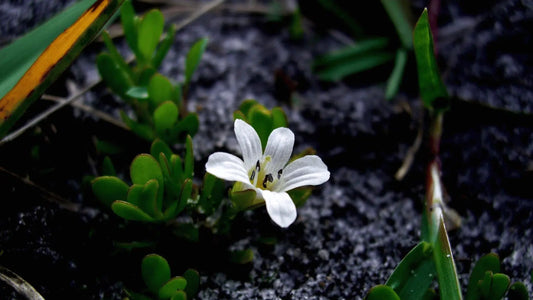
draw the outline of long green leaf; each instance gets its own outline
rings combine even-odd
[[[441,101],[448,99],[448,94],[440,76],[440,75],[434,53],[433,39],[429,23],[427,9],[424,9],[414,29],[413,38],[415,54],[417,64],[420,95],[425,106],[429,109],[440,110],[442,105]]]
[[[192,76],[196,69],[201,59],[206,47],[208,40],[207,38],[202,38],[195,43],[191,48],[188,53],[186,58],[185,73],[185,86],[188,86],[192,77]]]
[[[0,137],[4,136],[9,129],[33,101],[37,99],[68,66],[82,50],[85,46],[91,42],[119,6],[123,0],[83,0],[34,30],[4,48],[0,52],[2,59],[0,63],[0,69],[5,71],[0,74],[0,125]]]
[[[412,49],[413,45],[412,40],[412,29],[413,31],[412,17],[410,11],[410,2],[406,0],[381,0],[384,7],[395,27],[403,47],[407,49]]]

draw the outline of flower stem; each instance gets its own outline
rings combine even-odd
[[[438,276],[440,295],[440,299],[462,299],[457,273],[444,221],[444,216],[443,187],[440,175],[440,164],[439,155],[440,141],[442,133],[443,113],[439,112],[432,114],[430,133],[430,148],[431,156],[427,171],[427,184],[425,210],[425,215],[427,222],[423,222],[427,227],[422,238],[433,246],[433,258]]]

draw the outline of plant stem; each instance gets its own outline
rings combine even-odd
[[[432,114],[430,133],[430,152],[432,156],[428,165],[427,174],[426,215],[427,219],[427,233],[423,238],[433,246],[433,256],[438,276],[440,295],[440,299],[462,299],[457,273],[446,229],[444,221],[444,216],[443,187],[440,175],[440,164],[439,155],[440,141],[442,133],[443,112],[437,112]]]

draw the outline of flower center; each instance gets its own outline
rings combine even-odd
[[[280,168],[274,176],[271,172],[267,172],[267,165],[271,160],[271,156],[266,156],[263,161],[258,160],[254,168],[249,171],[249,177],[251,184],[258,188],[263,189],[269,189],[281,178],[283,170]]]

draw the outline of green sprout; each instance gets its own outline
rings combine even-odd
[[[196,42],[188,52],[185,64],[185,81],[181,83],[175,83],[165,76],[157,72],[164,58],[172,45],[176,31],[175,25],[171,25],[160,42],[164,27],[164,17],[158,9],[152,9],[141,17],[137,17],[130,0],[125,2],[121,9],[121,20],[127,43],[135,56],[137,65],[131,68],[118,51],[107,32],[103,32],[102,36],[108,51],[98,55],[97,60],[98,70],[103,80],[111,90],[132,107],[134,114],[133,119],[121,110],[121,117],[128,127],[139,136],[149,141],[159,138],[172,145],[177,142],[182,143],[187,135],[194,136],[198,129],[198,116],[194,113],[188,113],[186,109],[186,97],[192,77],[199,63],[207,45],[207,39],[203,38]]]
[[[147,290],[153,297],[146,296],[145,294],[137,293],[128,290],[127,292],[130,299],[135,300],[162,299],[179,300],[193,299],[196,294],[197,294],[200,282],[200,278],[198,272],[193,269],[188,269],[180,276],[171,277],[171,269],[166,259],[158,254],[149,254],[144,257],[142,261],[141,268],[142,277],[147,287]]]

